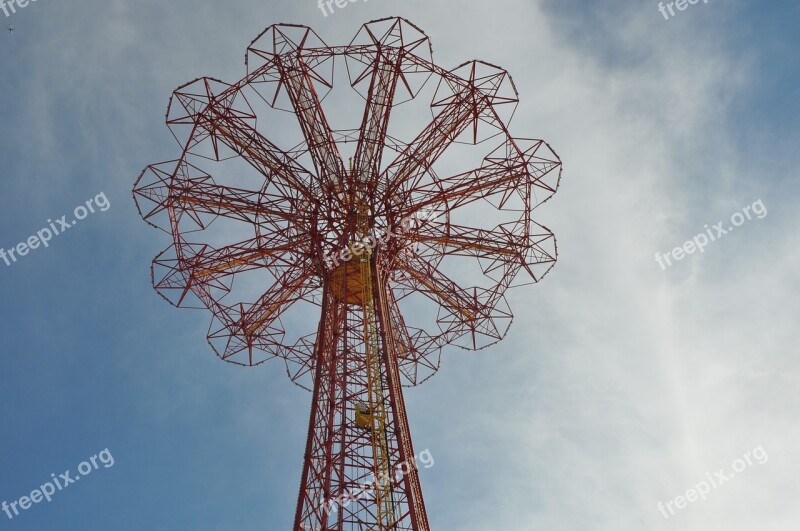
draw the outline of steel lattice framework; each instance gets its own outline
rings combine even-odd
[[[135,185],[134,196],[143,219],[171,234],[174,243],[153,261],[154,288],[173,305],[208,308],[214,315],[207,339],[224,361],[253,367],[273,358],[282,358],[293,381],[314,391],[294,530],[429,530],[414,457],[402,387],[420,384],[439,368],[441,348],[448,344],[478,350],[503,338],[513,318],[504,295],[509,287],[540,281],[556,262],[554,234],[531,219],[532,210],[555,193],[561,174],[560,160],[545,141],[512,137],[506,128],[518,101],[516,89],[504,69],[475,60],[448,71],[433,64],[430,42],[423,32],[403,18],[388,18],[366,23],[349,45],[329,47],[308,26],[278,25],[269,27],[247,48],[247,77],[233,84],[202,77],[177,89],[170,100],[166,121],[183,151],[179,159],[146,167]],[[428,117],[421,125],[419,112],[394,110],[421,100]],[[333,116],[355,117],[353,128],[332,128]]]

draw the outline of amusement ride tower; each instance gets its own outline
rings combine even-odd
[[[348,46],[327,46],[310,28],[294,25],[272,25],[250,44],[246,54],[247,76],[232,85],[204,77],[175,90],[167,112],[167,123],[182,148],[180,159],[146,167],[133,192],[142,218],[172,235],[173,244],[153,261],[153,285],[171,304],[206,308],[214,315],[207,338],[222,360],[252,367],[273,358],[284,359],[291,380],[313,391],[303,470],[293,530],[332,531],[430,530],[418,474],[400,465],[415,460],[402,387],[417,385],[438,370],[440,351],[445,344],[478,350],[503,338],[513,318],[503,295],[508,287],[539,281],[557,260],[554,234],[532,220],[532,210],[556,192],[561,173],[560,160],[544,141],[511,137],[506,127],[517,102],[517,91],[504,69],[475,60],[448,71],[433,64],[428,37],[406,19],[390,18],[366,23]],[[395,110],[401,105],[420,101],[427,90],[431,97],[425,126],[412,126],[420,112]],[[356,118],[352,129],[333,128],[331,115]],[[367,483],[370,491],[342,500],[342,493],[358,491]],[[340,64],[346,66],[344,82],[336,83]]]

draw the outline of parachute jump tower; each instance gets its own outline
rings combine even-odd
[[[556,262],[554,234],[532,220],[532,210],[555,193],[561,175],[561,162],[545,141],[511,137],[506,127],[518,102],[517,91],[506,71],[485,62],[471,61],[449,71],[434,65],[428,36],[404,18],[387,18],[364,24],[349,46],[327,46],[310,27],[277,24],[268,28],[246,49],[247,76],[233,84],[202,77],[177,89],[170,100],[166,122],[182,149],[181,158],[146,167],[134,187],[134,198],[144,220],[170,234],[174,243],[152,261],[155,290],[175,306],[207,308],[213,316],[207,339],[218,356],[227,362],[254,367],[276,357],[284,361],[291,380],[313,392],[303,470],[293,530],[338,531],[430,530],[417,471],[399,473],[401,464],[415,459],[402,387],[419,385],[439,368],[441,347],[452,345],[475,351],[503,339],[513,318],[504,296],[507,288],[539,281]],[[366,495],[335,504],[330,501],[367,483],[374,485]]]

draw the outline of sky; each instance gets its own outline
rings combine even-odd
[[[434,62],[448,69],[475,58],[504,67],[513,78],[521,100],[509,128],[515,136],[546,139],[564,162],[561,188],[534,216],[558,237],[559,263],[540,283],[508,292],[515,319],[506,340],[479,353],[446,348],[438,375],[405,393],[416,450],[428,449],[436,463],[419,474],[433,530],[794,531],[800,518],[798,352],[800,238],[797,234],[800,100],[799,5],[786,1],[708,0],[662,15],[655,1],[508,0],[503,2],[394,0],[358,1],[325,16],[313,1],[89,0],[75,3],[39,0],[0,20],[15,29],[0,34],[0,243],[6,252],[93,198],[94,213],[9,265],[0,261],[0,501],[13,502],[95,455],[97,470],[10,519],[0,511],[0,530],[290,530],[296,502],[311,396],[289,381],[280,362],[247,369],[219,361],[206,342],[209,314],[171,307],[151,287],[149,261],[170,242],[140,219],[130,193],[145,165],[178,157],[179,151],[163,119],[173,89],[202,75],[235,82],[245,74],[244,50],[265,27],[280,22],[310,25],[329,45],[349,43],[364,22],[388,16],[404,16],[425,31],[433,44]]]

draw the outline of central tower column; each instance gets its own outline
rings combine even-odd
[[[323,295],[322,314],[315,354],[314,391],[300,492],[293,531],[429,531],[400,383],[398,363],[398,342],[394,339],[383,296],[386,288],[380,272],[376,271],[371,253],[361,255],[331,271],[330,289]]]

